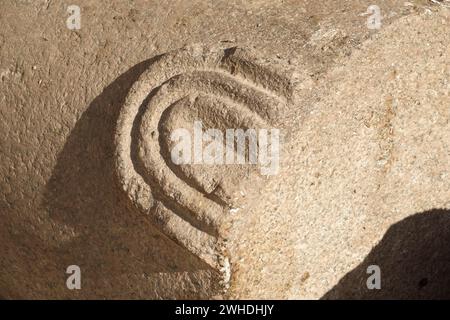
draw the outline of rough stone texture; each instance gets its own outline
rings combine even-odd
[[[438,5],[425,1],[377,1],[384,18],[381,30],[369,30],[366,25],[368,1],[148,1],[118,2],[81,0],[76,3],[82,10],[82,30],[72,31],[65,27],[67,1],[3,1],[0,5],[0,152],[0,297],[11,298],[335,298],[448,297],[448,243],[449,239],[450,179],[450,14],[445,1]],[[231,281],[224,287],[222,269],[189,248],[189,241],[174,243],[177,234],[168,233],[131,200],[118,171],[118,129],[132,87],[154,69],[160,56],[199,42],[202,48],[242,48],[243,52],[255,52],[257,65],[273,68],[294,85],[289,108],[275,117],[283,133],[281,173],[258,183],[247,178],[222,194],[242,195],[233,212],[222,216],[219,235],[231,268]],[[382,268],[384,290],[372,292],[365,291],[366,265],[377,264]],[[74,263],[82,269],[82,290],[67,290],[65,268]],[[210,173],[195,168],[184,168],[184,174],[194,179],[207,192]],[[177,125],[169,119],[189,117],[175,107],[165,126]],[[211,173],[228,177],[227,171],[217,173],[214,168]]]

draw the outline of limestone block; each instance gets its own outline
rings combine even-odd
[[[0,33],[0,178],[0,298],[87,299],[98,298],[165,299],[240,299],[439,298],[449,298],[448,254],[450,205],[450,14],[445,2],[412,1],[405,3],[391,0],[378,3],[383,17],[380,29],[369,29],[366,23],[372,1],[247,1],[218,1],[212,6],[208,1],[138,2],[79,1],[82,18],[79,31],[66,28],[67,6],[51,1],[4,1],[0,5],[3,19],[8,22]],[[177,147],[172,134],[181,128],[193,138],[200,122],[202,131],[235,129],[278,130],[280,152],[275,172],[268,172],[267,163],[196,163],[195,145],[190,162],[175,164],[172,151]],[[66,268],[76,264],[81,270],[81,290],[70,290],[66,285]],[[375,265],[381,269],[381,290],[367,290],[367,267]],[[258,150],[264,150],[264,142],[258,140]]]

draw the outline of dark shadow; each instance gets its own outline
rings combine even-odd
[[[209,266],[167,238],[151,225],[145,215],[137,212],[130,206],[118,184],[114,168],[114,145],[113,140],[118,115],[129,89],[147,67],[159,57],[138,64],[119,77],[93,100],[76,124],[58,157],[56,166],[46,187],[44,205],[49,213],[49,218],[57,224],[67,227],[66,235],[69,241],[58,244],[56,255],[62,270],[69,264],[79,264],[83,271],[83,283],[94,289],[89,292],[93,297],[150,298],[176,297],[181,298],[195,298],[197,282],[186,289],[192,292],[170,292],[170,286],[163,289],[151,287],[158,283],[164,283],[164,273],[177,274],[202,271],[210,272]]]
[[[390,227],[379,244],[375,247],[361,264],[341,279],[337,285],[321,298],[324,299],[450,299],[450,210],[434,209],[408,217]],[[378,265],[381,270],[381,290],[367,290],[366,281],[371,274],[366,273],[369,265]]]

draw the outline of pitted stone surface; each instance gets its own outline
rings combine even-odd
[[[448,265],[449,155],[448,136],[449,22],[448,1],[413,0],[409,1],[384,0],[378,2],[383,16],[381,30],[367,30],[367,9],[374,1],[268,1],[202,1],[116,1],[80,0],[83,27],[76,31],[66,29],[67,9],[62,2],[1,0],[0,5],[2,24],[0,35],[0,298],[129,299],[268,298],[374,297],[363,289],[366,264],[379,264],[387,277],[385,297],[446,297],[438,285],[448,283]],[[156,146],[164,156],[171,147],[170,131],[199,117],[207,127],[250,126],[281,126],[284,132],[280,174],[267,180],[236,166],[217,187],[225,169],[213,166],[167,166],[196,196],[179,202],[187,206],[214,206],[220,213],[208,210],[187,212],[172,207],[153,176],[151,158],[144,157]],[[154,83],[161,104],[175,97],[170,93],[193,92],[168,107],[159,119],[148,112],[150,100],[142,101],[153,88],[145,87],[136,101],[145,122],[121,122],[129,131],[129,143],[118,137],[118,119],[124,114],[133,85],[140,86],[142,75],[156,69],[159,61],[166,61],[157,77],[166,84]],[[240,47],[231,56],[242,58],[242,76],[229,67],[219,72],[203,67],[178,75],[163,74],[186,64],[191,57],[222,60],[223,48]],[[133,184],[117,171],[124,156],[118,148],[120,140],[130,153],[129,170],[148,180],[142,184]],[[67,290],[65,268],[75,263],[82,269],[82,290]],[[163,229],[169,220],[154,221],[162,210],[166,216],[188,222],[187,228]],[[281,100],[281,108],[259,110],[253,100],[266,104]],[[215,245],[221,237],[229,259],[216,259],[220,250]],[[159,121],[158,145],[150,139],[155,121]],[[253,71],[268,77],[270,84],[252,76]],[[292,75],[274,67],[278,63],[294,71]],[[230,277],[228,293],[223,292],[223,278]],[[234,91],[240,93],[230,101],[221,96]],[[210,201],[190,203],[189,199],[203,199],[208,193]],[[409,285],[398,289],[405,280]]]

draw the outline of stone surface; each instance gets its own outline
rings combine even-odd
[[[80,0],[82,28],[75,31],[66,28],[68,2],[44,1],[4,1],[0,5],[0,103],[0,296],[6,298],[140,298],[152,299],[195,298],[448,298],[448,257],[450,193],[450,13],[445,0],[436,5],[429,1],[377,1],[383,17],[381,30],[371,30],[366,27],[367,8],[375,3],[364,1],[149,1],[119,2]],[[226,128],[230,125],[274,126],[282,131],[280,174],[265,178],[256,169],[213,166],[166,166],[168,154],[160,146],[170,147],[169,132],[177,126],[190,123],[199,116],[210,127]],[[366,269],[371,263],[381,266],[384,290],[372,293],[365,289]],[[74,263],[82,269],[82,290],[67,290],[65,269]],[[227,108],[226,116],[211,110]]]

